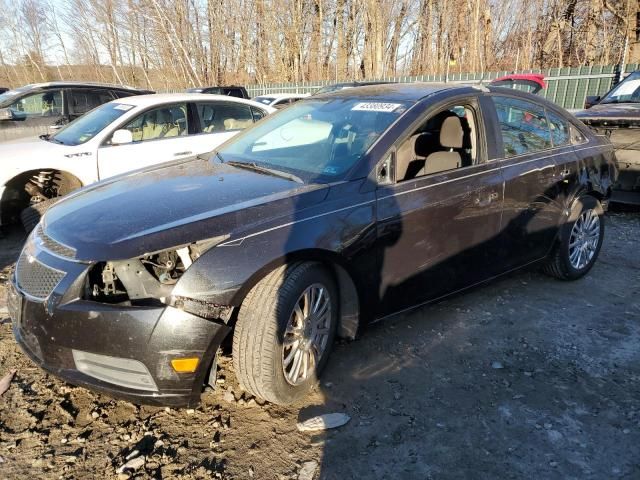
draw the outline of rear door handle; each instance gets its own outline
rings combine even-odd
[[[183,151],[185,152],[180,152],[174,153],[174,156],[179,156],[190,155],[193,153],[190,151]]]

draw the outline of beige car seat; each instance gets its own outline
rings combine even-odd
[[[458,116],[452,116],[445,119],[441,129],[439,141],[442,151],[437,151],[430,154],[426,157],[424,169],[420,174],[425,175],[460,168],[462,160],[462,156],[458,150],[463,148],[464,131],[461,120]],[[416,142],[416,153],[419,154],[421,146],[421,141]]]
[[[249,127],[253,124],[253,120],[251,119],[240,120],[236,119],[229,118],[224,120],[224,126],[225,130],[237,130],[244,129]]]

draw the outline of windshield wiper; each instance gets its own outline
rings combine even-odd
[[[225,161],[225,164],[240,168],[243,168],[261,173],[270,175],[286,179],[302,184],[305,182],[299,177],[295,175],[277,170],[265,167],[260,166],[253,162]],[[215,154],[222,160],[219,154],[217,153]]]
[[[63,141],[59,140],[54,137],[51,137],[51,134],[42,134],[44,135],[40,135],[39,138],[46,141],[63,145],[66,145]]]

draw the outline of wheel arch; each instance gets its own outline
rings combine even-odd
[[[610,195],[604,193],[598,189],[589,188],[588,186],[584,186],[577,190],[571,197],[566,206],[567,210],[565,217],[558,232],[557,241],[562,241],[569,232],[565,226],[573,224],[573,220],[571,217],[571,213],[574,206],[581,198],[590,197],[598,201],[603,208],[602,202],[605,202],[609,199]]]
[[[337,333],[338,337],[352,340],[356,338],[362,323],[362,289],[357,282],[357,278],[350,269],[347,260],[337,253],[325,250],[310,248],[289,253],[273,260],[266,264],[245,281],[242,286],[235,294],[232,303],[242,309],[242,303],[253,287],[271,272],[281,266],[304,262],[316,262],[326,267],[334,278],[338,292],[340,316]]]
[[[4,200],[4,196],[8,190],[13,189],[22,188],[26,182],[28,182],[30,178],[44,171],[53,173],[59,175],[64,179],[72,183],[77,185],[77,188],[84,186],[82,180],[72,173],[67,171],[55,168],[44,168],[37,168],[28,170],[20,173],[14,176],[5,183],[5,192],[2,200]]]
[[[28,207],[29,197],[24,188],[31,178],[43,172],[51,172],[55,175],[59,175],[64,184],[69,186],[73,190],[80,188],[85,185],[80,178],[68,171],[55,168],[48,168],[44,167],[40,168],[31,169],[18,173],[5,182],[4,187],[0,201],[0,224],[5,224],[13,216],[19,214],[22,209]]]

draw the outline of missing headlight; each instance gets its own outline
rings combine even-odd
[[[92,267],[87,277],[85,299],[107,303],[147,304],[148,301],[166,303],[174,286],[191,264],[205,252],[229,236],[221,236],[180,247],[146,254],[136,259],[120,261],[99,262]]]

